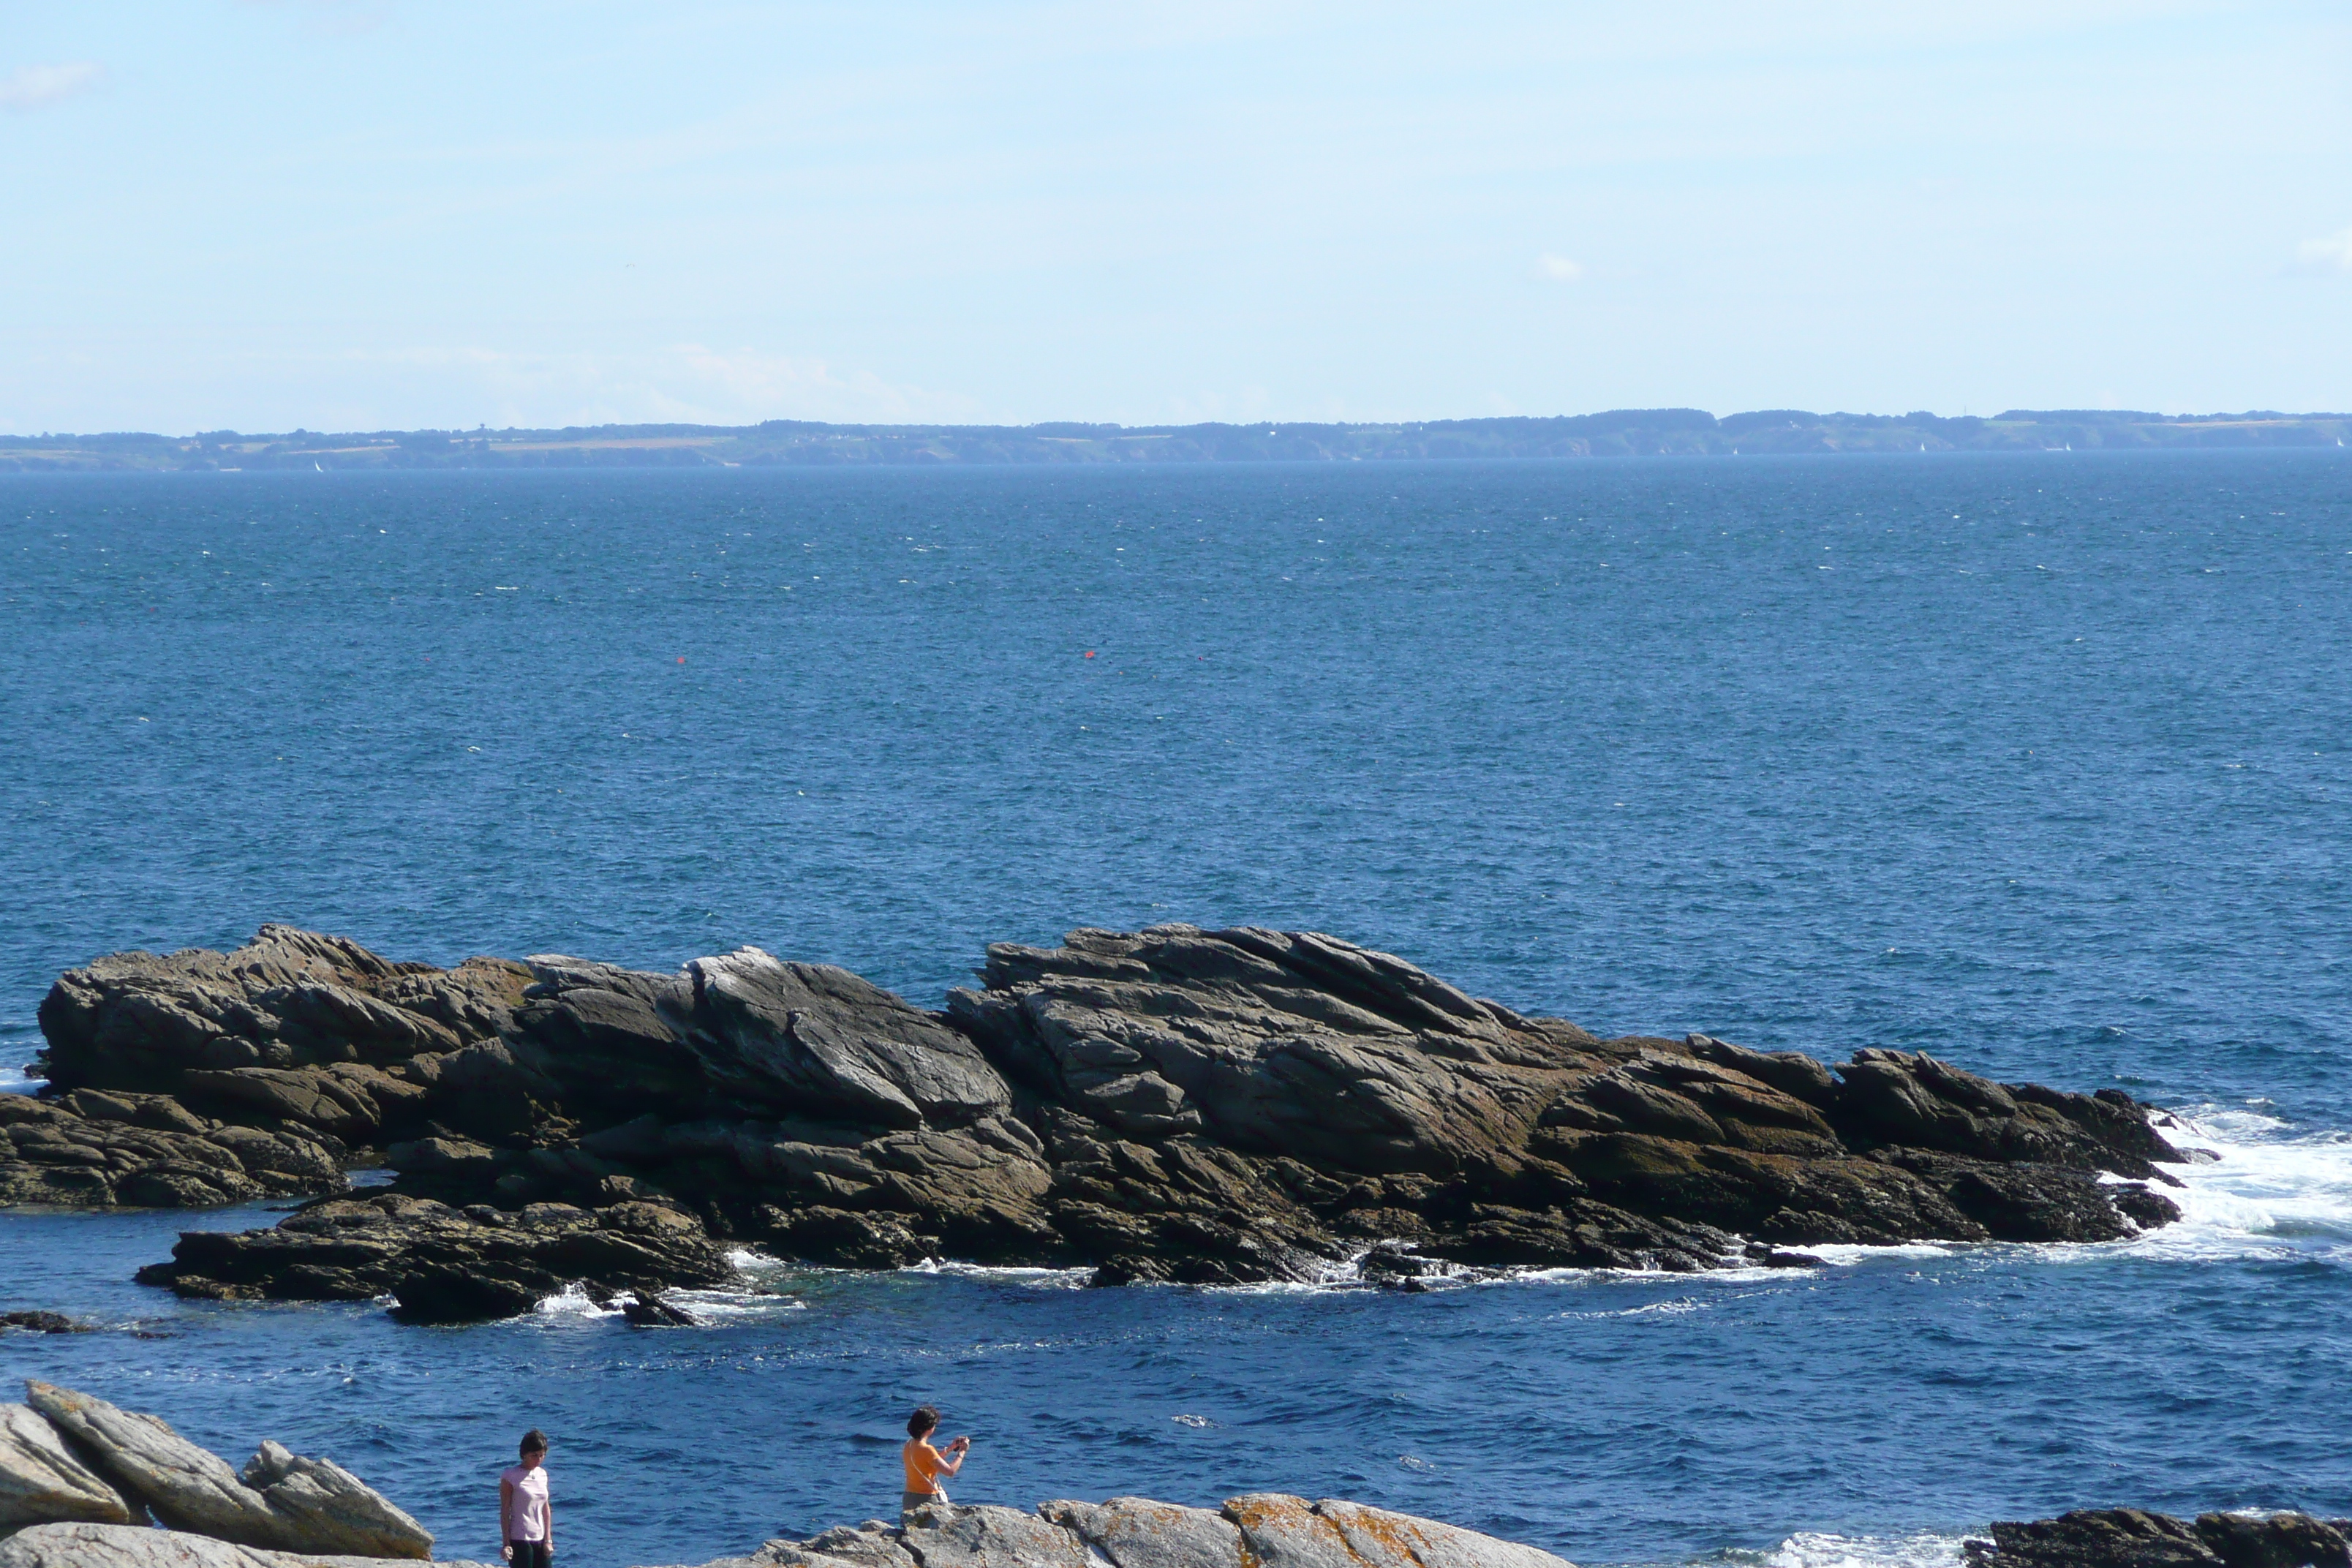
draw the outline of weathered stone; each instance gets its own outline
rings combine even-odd
[[[926,1568],[1089,1568],[1084,1542],[1072,1531],[1034,1513],[1003,1507],[959,1505],[951,1509],[919,1514],[904,1532],[903,1546]]]
[[[118,1488],[144,1506],[166,1527],[250,1545],[288,1548],[295,1542],[261,1493],[244,1486],[228,1465],[215,1455],[180,1436],[168,1424],[152,1415],[122,1410],[102,1399],[28,1379],[27,1401],[47,1422],[97,1464]]]
[[[121,1525],[79,1523],[38,1525],[0,1542],[0,1568],[384,1568],[384,1559],[256,1549],[193,1533]],[[433,1568],[486,1568],[483,1564],[460,1560],[436,1563]]]
[[[1223,1511],[1240,1530],[1250,1561],[1265,1568],[1567,1568],[1563,1560],[1545,1552],[1452,1526],[1332,1499],[1316,1502],[1283,1494],[1251,1494],[1226,1500]]]
[[[688,963],[672,1023],[697,1046],[714,1084],[739,1102],[770,1102],[793,1110],[843,1113],[867,1123],[904,1128],[961,1124],[1009,1108],[1006,1087],[969,1039],[851,973],[832,966],[782,962],[753,947]]]
[[[1561,1558],[1541,1550],[1458,1527],[1353,1502],[1328,1499],[1316,1501],[1313,1511],[1334,1526],[1364,1568],[1569,1568]]]
[[[363,1062],[383,1065],[496,1035],[529,977],[520,967],[477,960],[456,972],[393,963],[346,940],[272,923],[232,953],[193,949],[166,956],[142,952],[111,954],[61,977],[40,1005],[48,1077],[59,1088],[177,1093],[184,1072]]]
[[[171,1528],[254,1547],[384,1559],[429,1559],[434,1538],[411,1517],[337,1464],[295,1456],[275,1442],[265,1442],[239,1478],[220,1458],[188,1441],[155,1416],[125,1411],[95,1397],[28,1379],[30,1408],[101,1468],[114,1486]]]
[[[275,1442],[264,1441],[239,1478],[245,1486],[260,1493],[280,1522],[286,1538],[303,1550],[383,1559],[430,1559],[434,1537],[413,1518],[333,1461],[299,1457]]]
[[[1217,1511],[1161,1502],[1139,1497],[1116,1497],[1098,1504],[1064,1500],[1040,1504],[1039,1515],[1071,1531],[1116,1568],[1244,1568],[1242,1535],[1235,1524]]]
[[[137,1505],[69,1451],[53,1426],[26,1404],[0,1404],[0,1534],[32,1525],[67,1521],[129,1525],[142,1517]]]
[[[898,1527],[873,1519],[856,1526],[836,1526],[802,1542],[769,1542],[761,1548],[758,1556],[794,1568],[833,1568],[845,1563],[857,1568],[919,1568],[916,1559],[905,1549]]]

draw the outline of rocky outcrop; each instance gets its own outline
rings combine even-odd
[[[2295,1511],[2263,1515],[2216,1512],[2200,1515],[2192,1521],[2137,1510],[2074,1510],[2049,1521],[1994,1523],[1986,1538],[1963,1543],[1969,1568],[2346,1568],[2352,1559],[2352,1521],[2325,1521]]]
[[[339,1554],[260,1550],[181,1531],[90,1523],[38,1525],[0,1542],[0,1568],[385,1568],[385,1559]],[[460,1560],[436,1563],[432,1568],[486,1568],[483,1564]]]
[[[720,1559],[703,1568],[1572,1568],[1552,1553],[1446,1524],[1334,1499],[1316,1502],[1284,1494],[1253,1494],[1227,1500],[1218,1511],[1125,1496],[1098,1504],[1065,1500],[1045,1502],[1033,1513],[998,1506],[960,1506],[918,1510],[903,1531],[876,1521],[856,1527],[837,1527],[803,1542],[771,1541],[747,1557]]]
[[[1538,1267],[1702,1269],[1738,1260],[1801,1265],[1803,1246],[1842,1242],[2116,1240],[2176,1217],[2159,1165],[2179,1157],[2129,1097],[1993,1083],[1923,1054],[1866,1049],[1835,1068],[1800,1053],[1752,1051],[1707,1036],[1608,1037],[1471,996],[1399,959],[1317,933],[1166,926],[1132,933],[1077,931],[1061,947],[992,946],[980,984],[927,1013],[845,971],[742,949],[657,975],[557,954],[439,969],[391,963],[341,940],[272,926],[235,953],[121,954],[64,976],[42,1008],[55,1097],[1,1108],[27,1184],[47,1194],[86,1182],[96,1202],[215,1201],[286,1188],[333,1192],[336,1163],[376,1157],[397,1172],[396,1200],[317,1205],[269,1233],[191,1237],[149,1279],[195,1295],[358,1298],[392,1292],[416,1316],[488,1315],[577,1278],[606,1292],[708,1282],[721,1242],[841,1267],[891,1268],[928,1258],[1093,1267],[1098,1283],[1308,1281],[1351,1276],[1411,1289],[1467,1271]]]
[[[184,1235],[170,1263],[141,1271],[141,1279],[194,1298],[365,1300],[391,1295],[401,1316],[415,1322],[458,1322],[516,1315],[577,1281],[604,1298],[624,1290],[655,1291],[669,1284],[709,1286],[733,1281],[737,1272],[695,1217],[663,1205],[623,1201],[595,1211],[545,1202],[510,1213],[483,1205],[458,1211],[432,1200],[390,1194],[316,1202],[272,1229],[247,1233],[199,1232]]]
[[[102,1474],[120,1507],[132,1502],[171,1530],[267,1550],[319,1552],[379,1559],[429,1559],[434,1538],[412,1518],[332,1461],[308,1459],[266,1441],[240,1477],[220,1458],[185,1439],[155,1416],[126,1411],[98,1398],[37,1381],[27,1381],[27,1403],[65,1447],[89,1461],[87,1470]],[[29,1438],[18,1446],[18,1426],[7,1427],[12,1451],[37,1457],[42,1451]],[[46,1515],[114,1521],[93,1512]]]

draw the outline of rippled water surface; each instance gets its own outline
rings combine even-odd
[[[1606,1029],[1706,1030],[1766,1047],[1920,1047],[2003,1078],[2123,1088],[2187,1116],[2186,1222],[2116,1247],[1854,1251],[1821,1271],[1688,1279],[1566,1275],[1440,1292],[1087,1290],[1058,1274],[809,1274],[761,1265],[761,1292],[705,1301],[717,1327],[646,1334],[571,1301],[520,1323],[458,1331],[400,1328],[369,1307],[184,1305],[128,1283],[184,1226],[267,1224],[269,1214],[0,1216],[0,1306],[52,1306],[111,1325],[84,1337],[0,1336],[0,1373],[62,1380],[163,1415],[239,1459],[265,1435],[344,1460],[425,1516],[452,1554],[488,1552],[493,1475],[524,1425],[551,1432],[562,1542],[580,1566],[697,1560],[882,1510],[894,1499],[897,1417],[925,1397],[977,1436],[964,1500],[1143,1492],[1201,1503],[1259,1487],[1363,1498],[1538,1542],[1585,1562],[1943,1563],[1972,1525],[2077,1504],[2352,1507],[2352,1028],[2346,879],[2352,467],[2335,453],[1106,470],[0,479],[0,1047],[12,1065],[37,1047],[32,1011],[55,972],[110,948],[234,944],[267,918],[342,931],[400,958],[564,950],[657,967],[740,942],[847,964],[930,1005],[996,941],[1167,920],[1316,926],[1400,952],[1487,995]]]

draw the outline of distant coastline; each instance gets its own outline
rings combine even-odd
[[[2135,411],[2011,410],[1991,416],[1876,416],[1771,409],[1717,417],[1699,409],[1654,409],[1552,417],[1504,417],[1404,423],[1262,423],[1136,426],[1059,422],[1027,426],[845,425],[779,420],[751,426],[617,425],[555,429],[436,430],[256,435],[220,430],[180,437],[149,434],[0,436],[0,471],[236,471],[271,469],[490,468],[1003,464],[1207,463],[1790,454],[2343,447],[2352,433],[2352,415],[2268,412],[2178,416]]]

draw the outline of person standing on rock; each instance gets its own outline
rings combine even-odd
[[[919,1508],[947,1508],[950,1500],[939,1483],[940,1476],[956,1476],[971,1442],[968,1435],[953,1438],[943,1453],[929,1440],[940,1423],[940,1412],[927,1404],[914,1411],[908,1421],[909,1438],[901,1450],[906,1486],[902,1495],[901,1525],[907,1525]]]
[[[520,1462],[502,1472],[499,1484],[499,1513],[503,1559],[516,1568],[551,1568],[553,1552],[551,1503],[547,1474],[542,1466],[549,1445],[544,1434],[534,1427],[520,1440]]]

